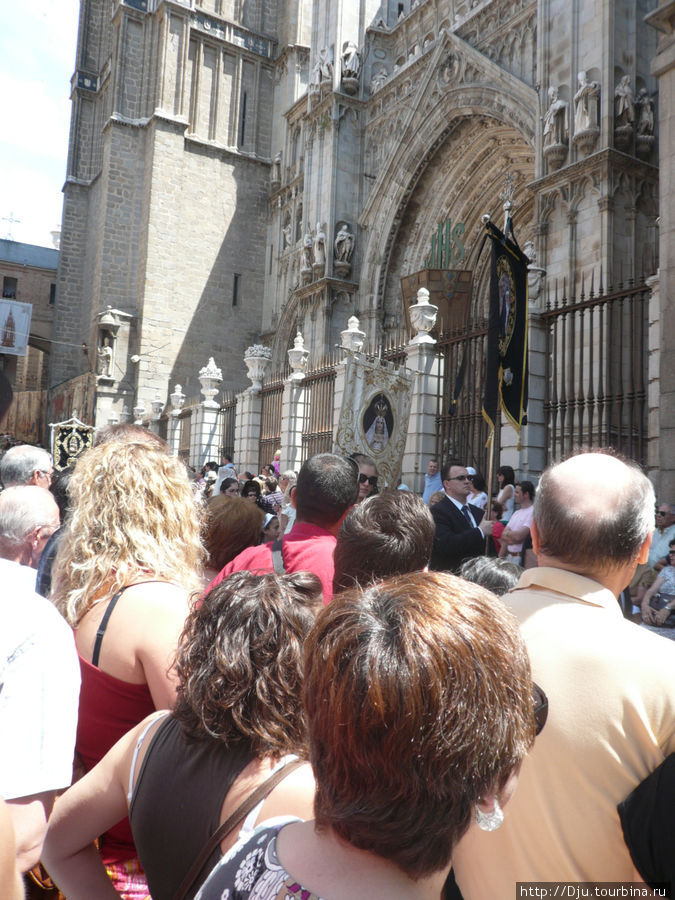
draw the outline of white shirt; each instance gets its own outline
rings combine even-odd
[[[50,601],[36,594],[30,586],[35,580],[35,570],[0,558],[0,577],[3,587],[0,597],[0,795],[6,799],[15,799],[66,787],[71,783],[73,758],[77,723],[80,681],[80,669],[72,630]]]
[[[473,527],[478,527],[478,526],[468,505],[468,501],[464,504],[460,503],[444,491],[446,497],[460,510],[461,513],[465,506],[466,507],[470,520],[473,524]],[[464,515],[464,513],[461,514]]]

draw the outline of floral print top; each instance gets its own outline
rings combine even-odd
[[[282,866],[276,854],[276,840],[278,833],[283,826],[300,819],[286,817],[283,821],[276,820],[274,825],[262,823],[247,841],[235,845],[220,861],[203,884],[195,900],[322,900],[319,896],[306,889],[289,875]]]

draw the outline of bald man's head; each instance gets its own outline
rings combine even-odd
[[[547,470],[540,480],[534,506],[534,518],[541,554],[577,571],[600,572],[623,566],[635,560],[646,538],[654,529],[654,491],[650,482],[637,466],[605,453],[588,453],[575,456]]]
[[[31,485],[10,487],[0,494],[0,557],[15,561],[36,568],[47,540],[59,527],[59,509],[51,493],[43,488]]]

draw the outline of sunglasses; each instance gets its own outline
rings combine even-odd
[[[367,482],[373,487],[377,486],[378,476],[368,476],[360,472],[359,477],[359,483],[363,484]]]
[[[450,480],[455,480],[463,482],[467,482],[472,480],[472,476],[466,475],[461,475],[463,476],[458,476],[447,479]]]
[[[548,717],[548,700],[546,695],[542,689],[534,682],[532,690],[534,706],[535,730],[535,735],[538,736],[543,729]]]

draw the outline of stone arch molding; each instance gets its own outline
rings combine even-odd
[[[361,233],[366,239],[360,278],[360,306],[368,315],[369,338],[373,338],[378,317],[384,310],[384,291],[389,260],[408,201],[428,165],[462,119],[475,116],[482,116],[511,127],[533,153],[539,116],[537,94],[535,90],[497,65],[454,34],[446,32],[421,72],[416,93],[406,102],[407,112],[401,125],[400,136],[391,149],[381,168],[359,219]],[[401,115],[392,99],[392,118]]]

